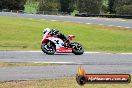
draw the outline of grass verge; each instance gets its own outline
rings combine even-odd
[[[25,62],[0,62],[0,67],[12,67],[25,66],[52,66],[56,64],[44,63],[39,63]]]
[[[60,22],[56,21],[56,22],[45,20],[36,20],[23,18],[11,17],[0,17],[0,50],[40,50],[40,48],[41,40],[43,35],[42,33],[43,29],[47,27],[51,28],[58,29],[63,33],[67,35],[72,34],[76,36],[76,37],[75,41],[80,42],[84,47],[86,52],[87,51],[94,51],[113,52],[132,52],[132,30],[130,29],[121,28],[104,26],[95,25],[91,25],[74,23]]]
[[[63,78],[51,80],[44,80],[28,81],[22,81],[6,82],[1,82],[0,84],[0,88],[83,88],[81,87],[86,88],[130,88],[132,87],[132,83],[126,84],[86,84],[83,86],[78,85],[76,82],[75,78],[74,77],[70,77],[68,78]]]

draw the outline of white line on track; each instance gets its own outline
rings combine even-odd
[[[90,54],[90,53],[93,54],[132,54],[132,53],[114,53],[102,52],[85,52],[83,53]]]
[[[3,51],[6,52],[43,52],[41,51]]]
[[[81,65],[86,63],[82,63],[72,62],[52,62],[48,61],[50,62],[34,62],[32,63],[37,63],[50,64],[61,64],[74,65]]]
[[[125,20],[118,20],[121,21],[127,21]]]
[[[107,25],[111,27],[115,25],[113,25]],[[117,26],[115,26],[115,27],[116,27]]]
[[[81,22],[76,22],[79,23],[83,23]]]
[[[43,20],[47,20],[45,19],[40,19]]]
[[[58,64],[70,64],[74,62],[52,62],[48,61],[50,62],[33,62],[36,63],[52,63],[55,64],[53,63]]]
[[[110,21],[114,19],[108,18],[89,18],[91,19],[95,19],[102,20],[106,20]],[[126,21],[128,20],[117,19],[115,20],[122,21]]]
[[[119,27],[123,27],[121,26],[116,26]]]
[[[97,18],[91,18],[94,19],[99,19]]]
[[[102,52],[83,52],[86,54],[132,54],[132,53],[114,53]],[[35,52],[33,53],[38,52],[43,52],[41,51],[6,51],[9,52]],[[4,52],[6,52],[5,50]]]
[[[95,24],[97,25],[104,26],[102,25],[113,27],[111,26],[115,27],[119,27],[126,28],[128,29],[132,27],[128,27],[118,26],[111,25],[101,24]],[[83,22],[73,22],[75,23],[80,23],[81,24]],[[60,21],[58,20],[49,20],[52,21]],[[88,24],[88,25],[93,23],[86,23],[84,24]],[[71,22],[73,21],[63,21],[66,22]],[[45,19],[40,19],[43,20],[47,20]],[[31,18],[30,18],[28,19],[33,19]],[[95,19],[95,18],[94,17],[94,19]]]
[[[52,21],[58,21],[56,20],[49,20]]]
[[[99,24],[97,25],[101,25],[101,26],[105,24]]]
[[[111,25],[107,25],[105,26],[114,27],[118,27],[127,28],[128,29],[132,27],[128,27],[118,26]],[[97,24],[100,25],[106,25],[104,24]]]
[[[124,28],[128,28],[128,29],[132,27],[126,27]]]
[[[90,23],[85,23],[88,24],[92,24]]]
[[[33,14],[26,14],[29,15],[35,15]]]

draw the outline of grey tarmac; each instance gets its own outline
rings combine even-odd
[[[17,52],[7,51],[0,51],[0,62],[32,62],[36,63],[49,62],[68,62],[71,64],[65,64],[54,66],[40,66],[34,67],[36,66],[24,67],[6,67],[0,68],[0,81],[22,80],[31,80],[38,79],[36,80],[43,79],[53,79],[63,77],[68,77],[75,76],[77,72],[77,69],[81,64],[87,73],[127,73],[132,74],[132,54],[117,54],[97,53],[89,53],[78,56],[79,55],[69,54],[63,54],[47,55],[42,52],[21,52],[15,51]],[[44,15],[24,14],[20,14],[5,12],[0,12],[0,16],[6,16],[21,17],[33,19],[37,19],[57,21],[73,22],[77,23],[90,24],[109,25],[109,26],[113,25],[114,26],[123,27],[132,28],[132,21],[130,20],[122,21],[124,20],[110,20],[94,18],[86,18],[78,17],[64,16]]]
[[[0,12],[0,16],[7,16],[20,17],[34,19],[39,19],[46,20],[57,21],[72,22],[86,24],[95,24],[102,25],[115,26],[119,27],[132,28],[132,20],[125,20],[111,19],[98,18],[84,17],[80,17],[66,16],[49,15],[34,14],[20,14],[8,12]]]
[[[3,62],[41,62],[39,63],[48,62],[74,62],[74,64],[64,64],[52,66],[41,66],[17,67],[4,67],[0,68],[0,81],[4,81],[19,80],[33,80],[48,79],[52,79],[64,77],[71,77],[75,76],[77,72],[77,68],[81,65],[86,71],[88,73],[98,73],[96,74],[104,73],[102,74],[109,73],[123,73],[132,74],[132,54],[117,54],[99,53],[86,53],[82,55],[67,54],[63,54],[47,55],[42,52],[31,52],[7,51],[0,51],[0,61]]]

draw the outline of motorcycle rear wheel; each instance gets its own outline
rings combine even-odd
[[[49,41],[46,42],[41,45],[41,47],[42,51],[47,54],[49,55],[53,55],[55,52],[55,48],[51,42]]]

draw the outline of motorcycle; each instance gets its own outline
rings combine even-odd
[[[55,53],[72,53],[76,55],[82,55],[84,52],[84,50],[81,44],[77,42],[73,42],[72,40],[76,37],[73,35],[69,35],[67,39],[69,40],[68,45],[64,46],[64,41],[57,36],[56,35],[52,35],[51,36],[50,31],[44,31],[44,35],[42,40],[41,43],[41,48],[44,53],[51,55]]]

